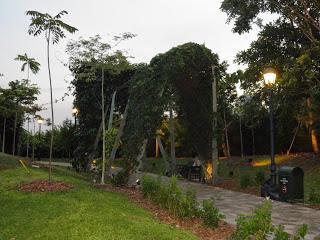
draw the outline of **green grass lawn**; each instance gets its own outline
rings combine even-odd
[[[47,179],[47,172],[40,169],[31,169],[31,176],[27,175],[23,168],[19,166],[18,160],[7,155],[0,154],[0,200],[0,239],[30,240],[41,239],[115,239],[197,239],[195,236],[188,232],[176,229],[161,223],[154,219],[150,213],[140,208],[133,203],[129,201],[125,195],[107,192],[91,187],[87,182],[83,180],[83,176],[71,171],[60,168],[55,168],[53,172],[54,181],[63,181],[74,184],[75,188],[66,192],[46,193],[24,193],[17,190],[17,185],[22,182],[27,182],[39,179]]]

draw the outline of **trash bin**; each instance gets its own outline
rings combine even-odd
[[[278,173],[279,179],[278,177],[279,183],[279,194],[280,200],[285,201],[289,201],[301,199],[304,199],[304,173],[302,169],[298,167],[294,167],[284,166],[279,169]]]

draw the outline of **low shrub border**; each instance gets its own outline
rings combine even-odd
[[[178,187],[177,180],[175,176],[171,177],[169,184],[162,183],[160,179],[156,179],[149,176],[144,176],[142,179],[141,191],[143,196],[163,208],[168,210],[174,216],[180,218],[185,218],[189,219],[196,218],[200,218],[205,226],[214,229],[218,227],[218,222],[224,218],[224,217],[214,205],[214,200],[204,200],[202,205],[197,202],[195,192],[191,190],[184,192]]]

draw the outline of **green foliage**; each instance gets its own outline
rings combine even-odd
[[[144,176],[142,183],[142,190],[143,196],[149,199],[157,204],[163,208],[167,209],[175,216],[181,218],[192,218],[198,215],[199,212],[195,194],[194,192],[189,190],[185,193],[183,193],[177,184],[177,179],[174,175],[168,184],[163,184],[159,179],[157,180],[151,177]]]
[[[244,174],[240,176],[240,187],[242,188],[246,188],[252,186],[253,186],[253,182],[251,176],[252,175],[246,174]]]
[[[285,233],[283,225],[280,225],[274,228],[274,236],[273,240],[301,240],[305,239],[306,233],[307,235],[308,226],[305,224],[301,226],[294,235],[289,235],[286,231]]]
[[[161,127],[163,113],[172,105],[178,114],[182,124],[187,129],[186,134],[197,151],[200,156],[205,159],[209,158],[211,151],[212,129],[212,95],[211,91],[212,77],[212,65],[216,65],[216,78],[220,80],[225,74],[226,63],[219,63],[219,58],[203,45],[192,43],[188,43],[175,47],[163,54],[158,55],[151,60],[150,65],[141,65],[132,79],[130,83],[129,92],[130,97],[128,115],[124,132],[123,144],[123,151],[126,159],[128,168],[134,168],[136,165],[136,156],[139,154],[141,145],[144,140],[154,138],[156,134],[156,130]],[[138,107],[139,111],[135,111]]]
[[[106,141],[105,140],[106,148],[106,156],[107,158],[110,154],[114,144],[116,136],[117,136],[118,130],[116,128],[112,128],[107,130],[106,131],[106,135],[105,133]]]
[[[236,222],[237,225],[235,233],[231,237],[232,240],[248,240],[253,238],[255,239],[266,240],[269,234],[272,230],[271,217],[271,210],[272,208],[271,201],[266,201],[261,205],[257,206],[252,215],[241,215],[237,217]]]
[[[151,200],[155,201],[155,197],[159,191],[161,186],[161,183],[160,178],[158,181],[153,178],[149,176],[145,175],[144,177],[143,175],[142,181],[141,190],[144,198],[147,198]]]
[[[202,207],[198,204],[194,190],[188,190],[184,192],[179,188],[177,183],[177,179],[174,175],[168,184],[163,184],[158,178],[157,180],[153,178],[148,176],[144,176],[142,180],[142,185],[141,189],[144,197],[149,199],[163,208],[167,209],[175,216],[179,218],[191,218],[200,217],[203,221],[204,225],[214,229],[214,228],[218,227],[218,223],[223,217],[223,216],[214,205],[214,201],[204,200]]]
[[[248,240],[252,239],[267,240],[271,239],[274,240],[300,240],[304,239],[307,233],[308,228],[305,224],[301,226],[295,234],[291,236],[284,231],[283,225],[273,226],[271,220],[271,212],[272,208],[271,201],[267,200],[262,204],[257,206],[252,215],[241,215],[237,217],[236,221],[237,225],[235,233],[230,237],[230,240]]]
[[[258,170],[260,171],[257,171],[255,176],[255,180],[258,185],[260,185],[265,182],[266,178],[265,173],[263,170]]]
[[[111,183],[113,186],[120,187],[125,186],[128,181],[128,175],[126,171],[122,170],[121,171],[116,174],[116,175],[111,178]]]
[[[223,216],[215,206],[213,200],[204,200],[202,204],[202,209],[200,214],[202,219],[203,219],[204,225],[213,229],[217,228],[220,220],[224,218],[224,214]]]
[[[317,188],[311,188],[310,191],[308,198],[308,201],[312,204],[320,204],[320,192],[315,189]]]
[[[21,71],[25,71],[25,70],[27,66],[28,76],[29,78],[29,70],[31,70],[33,74],[35,74],[39,72],[40,68],[40,63],[39,63],[33,58],[29,58],[27,54],[26,53],[23,55],[19,55],[13,60],[15,60],[23,62],[21,69]]]

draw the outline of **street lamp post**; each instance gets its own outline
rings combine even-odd
[[[270,153],[271,157],[270,174],[272,184],[275,186],[277,185],[276,168],[275,158],[274,141],[274,131],[273,110],[273,92],[272,88],[275,83],[275,82],[277,75],[275,70],[271,68],[266,68],[263,75],[265,84],[268,88],[269,100],[269,108],[270,128]]]
[[[40,117],[37,121],[39,125],[38,137],[39,141],[38,148],[38,161],[40,161],[40,150],[41,136],[41,128],[43,121]]]
[[[78,112],[79,112],[77,108],[73,108],[72,111],[73,116],[74,114],[75,126],[76,128],[77,125],[77,118]]]

